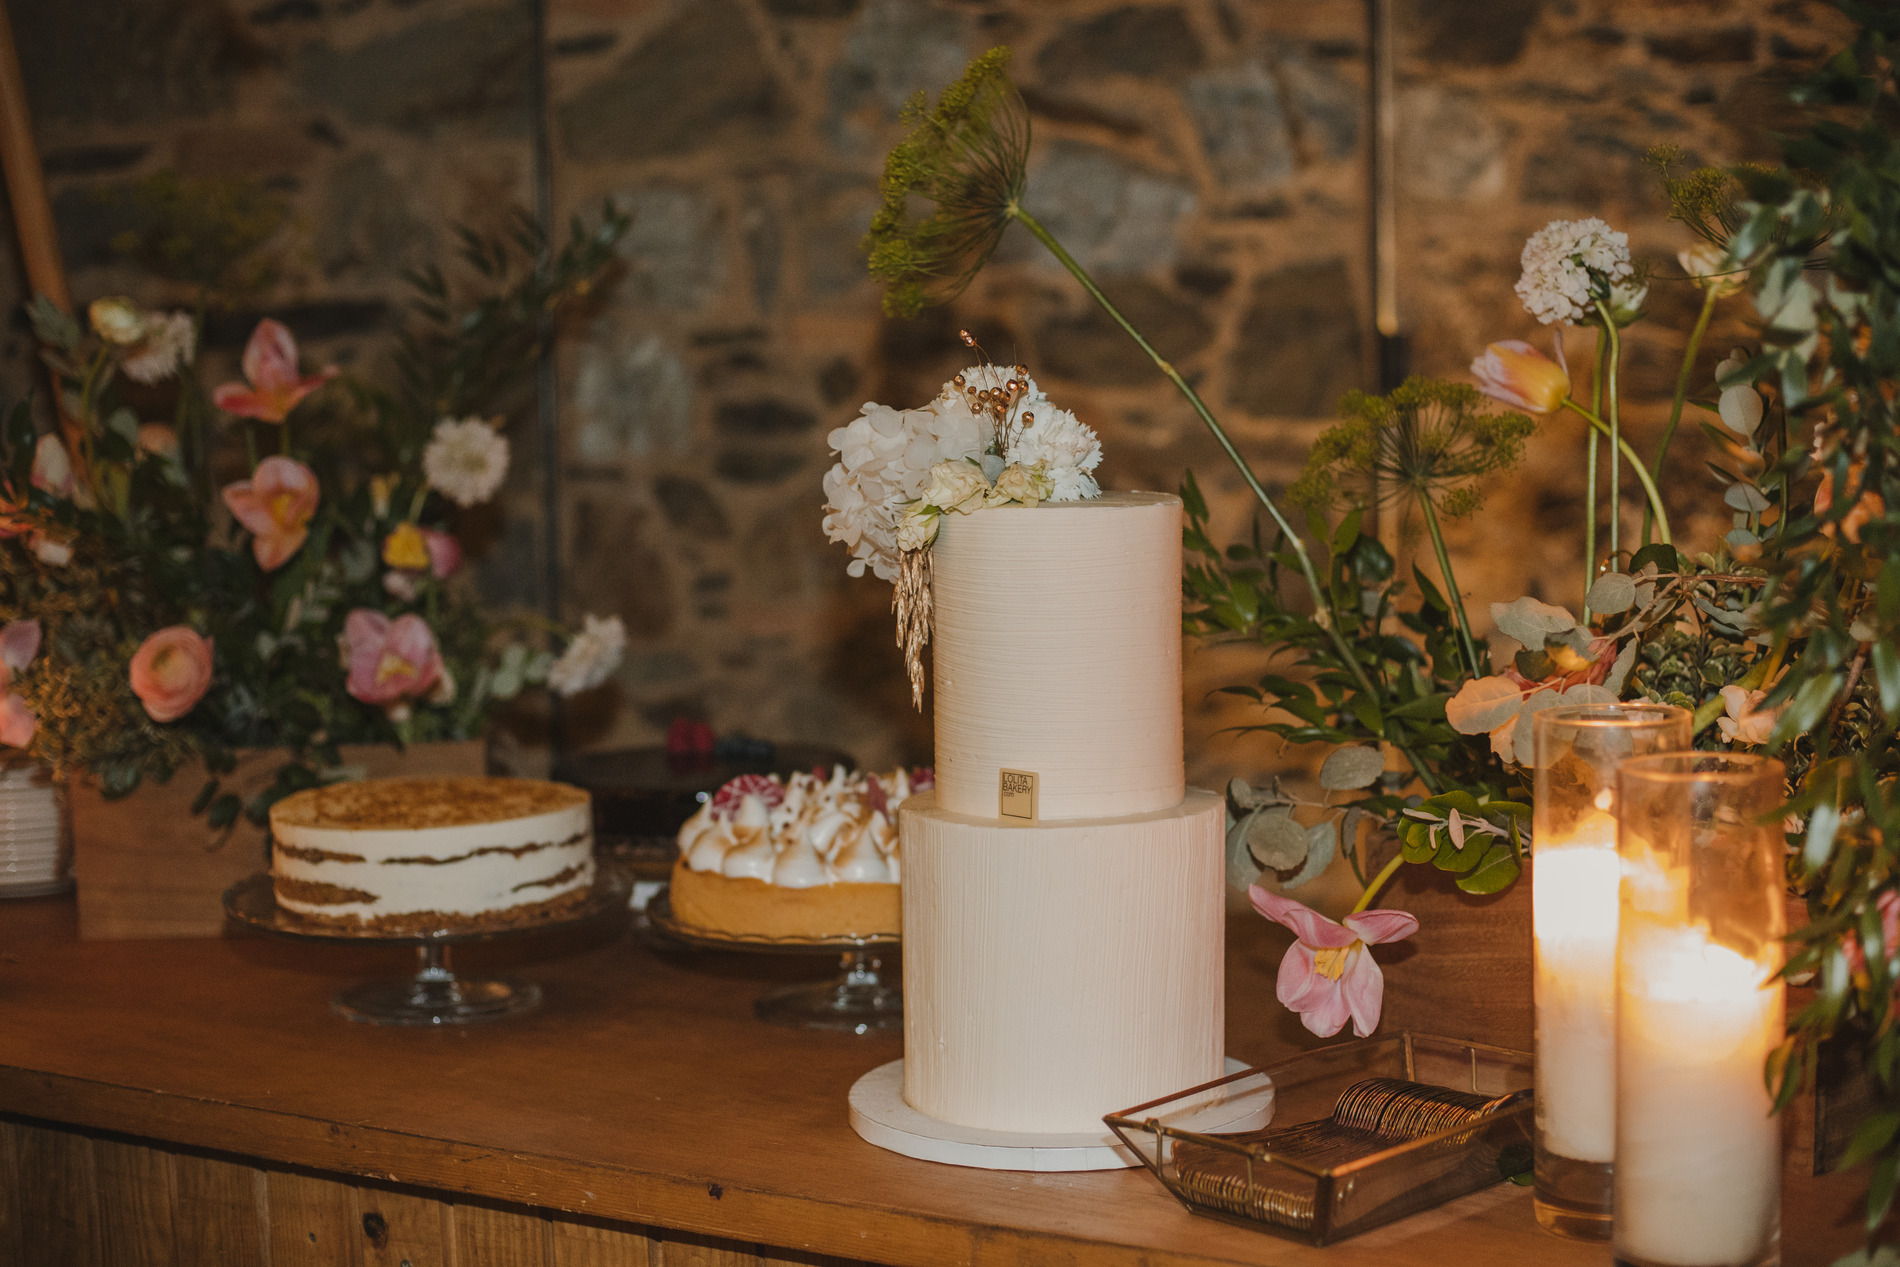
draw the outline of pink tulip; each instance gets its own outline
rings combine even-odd
[[[158,630],[145,639],[130,662],[130,678],[133,691],[139,696],[150,718],[159,723],[169,723],[189,713],[206,693],[213,676],[213,640],[204,638],[188,626],[178,625]]]
[[[60,438],[51,433],[39,437],[36,444],[30,479],[34,487],[54,497],[69,498],[74,493],[75,477],[69,452]]]
[[[456,538],[448,533],[433,529],[423,528],[421,532],[430,561],[432,575],[437,579],[443,579],[455,572],[462,562],[462,551]]]
[[[1406,912],[1382,909],[1362,911],[1336,923],[1297,901],[1270,892],[1256,884],[1248,890],[1253,906],[1264,916],[1294,931],[1299,938],[1282,959],[1277,981],[1277,997],[1283,1005],[1300,1014],[1305,1028],[1325,1038],[1336,1034],[1351,1017],[1356,1035],[1364,1038],[1376,1028],[1382,1011],[1383,975],[1366,947],[1404,939],[1417,930],[1417,918]]]
[[[9,622],[0,628],[0,687],[11,681],[11,675],[27,668],[36,657],[42,641],[42,626],[37,618]]]
[[[253,534],[253,551],[259,567],[272,572],[296,553],[308,536],[308,522],[318,506],[320,493],[317,477],[306,465],[284,456],[265,457],[255,469],[252,479],[227,485],[222,491],[224,501],[238,521]]]
[[[1549,413],[1561,408],[1570,393],[1569,374],[1563,366],[1545,356],[1529,344],[1518,339],[1490,343],[1481,355],[1472,362],[1470,369],[1483,393],[1511,406],[1540,414]]]
[[[24,749],[31,743],[37,728],[37,715],[18,695],[6,694],[0,701],[0,745]]]
[[[360,608],[348,613],[344,634],[349,667],[347,689],[351,696],[367,704],[388,705],[427,694],[444,672],[442,660],[432,631],[420,615],[408,614],[394,620],[372,609]]]
[[[335,365],[326,367],[314,376],[300,377],[296,344],[289,330],[281,323],[269,318],[260,321],[247,342],[240,364],[247,383],[229,382],[214,389],[213,402],[225,412],[280,424],[303,399],[340,373]]]

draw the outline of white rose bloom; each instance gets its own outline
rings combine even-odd
[[[1043,410],[1035,412],[1034,421],[1023,428],[1006,456],[1009,462],[1026,466],[1041,466],[1052,489],[1047,500],[1068,501],[1099,497],[1099,487],[1090,473],[1099,465],[1102,455],[1098,436],[1069,411],[1052,408],[1045,403]]]
[[[1552,222],[1529,238],[1521,254],[1522,275],[1514,288],[1529,312],[1544,324],[1571,323],[1593,314],[1592,291],[1597,278],[1613,286],[1632,276],[1627,236],[1615,231],[1598,218]]]
[[[1742,288],[1746,281],[1746,274],[1729,261],[1726,252],[1720,247],[1706,241],[1700,241],[1678,252],[1677,258],[1680,265],[1699,287],[1713,291],[1719,297],[1734,294]]]
[[[124,358],[121,367],[129,377],[142,384],[151,385],[172,377],[182,364],[188,364],[194,357],[196,332],[192,318],[182,311],[166,314],[153,314],[145,321],[143,341],[134,353]]]
[[[1039,464],[1033,466],[1011,465],[1002,472],[986,500],[987,505],[996,506],[1015,501],[1031,507],[1050,498],[1052,490],[1048,477]]]
[[[940,514],[921,502],[897,519],[895,538],[898,548],[905,551],[920,549],[933,541],[940,525]]]
[[[590,614],[584,617],[582,630],[576,634],[549,670],[547,681],[549,688],[563,696],[571,696],[600,685],[613,673],[623,658],[627,637],[623,622],[617,615],[603,619]]]
[[[505,438],[486,422],[477,418],[457,420],[445,418],[438,422],[423,455],[423,469],[428,485],[464,508],[488,501],[501,485],[509,466],[509,447]]]
[[[921,503],[945,512],[951,512],[980,505],[989,487],[979,466],[967,460],[938,462],[930,468],[928,482],[921,495]]]

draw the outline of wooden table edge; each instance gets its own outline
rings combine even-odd
[[[1259,1267],[1289,1243],[1262,1234],[1259,1254],[1240,1258],[1166,1252],[1078,1235],[1001,1227],[878,1206],[822,1200],[556,1155],[499,1151],[472,1143],[173,1093],[0,1064],[0,1113],[173,1145],[594,1218],[906,1267],[956,1263],[985,1267],[1045,1263],[1067,1251],[1108,1267]]]

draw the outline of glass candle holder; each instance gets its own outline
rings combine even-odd
[[[1768,1267],[1779,1262],[1780,1130],[1764,1080],[1765,1061],[1783,1038],[1784,987],[1779,978],[1785,917],[1784,836],[1779,807],[1785,797],[1785,769],[1779,761],[1748,754],[1681,753],[1630,760],[1618,772],[1619,851],[1623,866],[1618,951],[1614,1248],[1617,1262],[1632,1267]]]
[[[1622,762],[1654,753],[1681,751],[1691,747],[1694,720],[1687,710],[1662,704],[1561,705],[1533,714],[1534,772],[1532,876],[1536,1023],[1535,1211],[1542,1226],[1563,1236],[1597,1241],[1610,1239],[1614,1145],[1614,1018],[1619,869],[1615,809],[1615,774]]]

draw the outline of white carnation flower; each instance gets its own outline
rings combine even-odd
[[[624,654],[627,638],[623,622],[618,616],[602,618],[589,614],[584,617],[582,630],[573,637],[561,655],[549,669],[547,683],[550,689],[563,696],[571,696],[602,684],[620,664]]]
[[[464,508],[488,501],[501,485],[509,466],[509,447],[505,438],[486,422],[477,418],[457,420],[445,418],[438,422],[423,455],[423,469],[428,485]]]
[[[1572,323],[1592,312],[1593,299],[1632,275],[1627,235],[1613,230],[1598,218],[1571,221],[1553,221],[1528,239],[1521,254],[1522,275],[1514,288],[1528,311],[1543,324]]]
[[[143,339],[137,350],[123,360],[120,366],[129,377],[142,384],[151,385],[172,377],[182,364],[188,364],[194,357],[196,330],[192,318],[184,312],[173,312],[168,314],[151,314],[144,322]]]
[[[1052,408],[1045,400],[1043,408],[1034,412],[1034,420],[1022,428],[1006,457],[1008,462],[1031,467],[1040,465],[1052,489],[1048,500],[1069,501],[1099,497],[1100,490],[1091,472],[1099,465],[1102,455],[1099,439],[1091,428],[1080,422],[1071,411]]]

